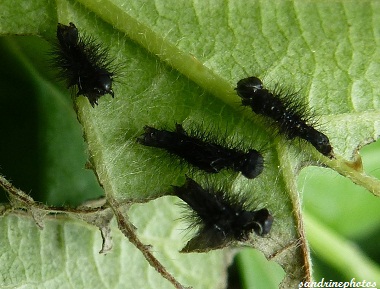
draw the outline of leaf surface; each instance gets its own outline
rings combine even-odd
[[[218,272],[224,272],[231,252],[224,250],[203,254],[177,254],[187,236],[179,233],[180,222],[175,221],[180,215],[172,197],[160,197],[170,193],[172,185],[182,185],[187,168],[170,158],[163,152],[137,144],[136,139],[143,131],[143,126],[173,127],[176,122],[188,127],[195,123],[234,142],[242,142],[246,147],[264,148],[265,170],[256,180],[247,180],[241,175],[225,173],[212,177],[216,183],[228,184],[232,192],[241,192],[254,200],[258,207],[267,207],[276,218],[268,238],[252,237],[249,243],[283,266],[286,274],[282,288],[295,287],[299,282],[310,277],[308,253],[300,212],[301,197],[295,185],[299,170],[306,164],[323,163],[379,194],[378,180],[367,177],[347,166],[344,159],[349,160],[355,149],[379,137],[379,53],[378,49],[380,20],[375,13],[380,3],[325,2],[239,1],[228,3],[216,1],[165,1],[161,2],[119,1],[68,1],[58,0],[53,8],[51,2],[40,1],[30,2],[36,10],[20,23],[18,33],[7,19],[0,28],[2,34],[37,34],[54,42],[56,22],[74,22],[82,34],[91,35],[110,48],[110,55],[123,67],[114,84],[115,100],[106,95],[100,99],[99,106],[93,109],[84,97],[75,98],[75,105],[88,148],[89,158],[107,198],[122,204],[126,202],[139,203],[158,198],[146,204],[136,204],[127,212],[142,241],[151,245],[158,258],[183,284],[201,288],[218,288],[222,286]],[[240,106],[240,101],[233,89],[238,80],[251,75],[259,76],[272,89],[278,84],[297,92],[318,115],[322,130],[328,135],[339,159],[329,160],[318,154],[309,144],[275,137],[261,119]],[[141,273],[133,273],[140,268],[150,274],[146,281],[156,288],[167,288],[166,280],[156,281],[159,277],[147,263],[136,261],[136,268],[112,272],[135,289],[141,282]],[[95,285],[82,278],[109,273],[101,265],[68,284]],[[96,251],[94,244],[80,245],[65,239],[62,244],[76,247],[73,251]],[[57,223],[75,230],[84,225],[75,221],[60,219]],[[124,240],[120,254],[140,254]],[[55,123],[59,113],[52,113],[51,105],[42,110],[49,111],[48,119]],[[52,80],[33,60],[29,60],[44,79]],[[205,262],[205,278],[197,278],[197,270]],[[40,107],[44,107],[49,101],[46,96],[39,96]],[[69,92],[62,88],[56,95],[68,99]],[[95,235],[96,229],[86,227],[82,234]],[[67,103],[57,105],[61,112],[66,113],[68,107]],[[48,182],[48,191],[55,190],[54,182]],[[37,232],[32,229],[37,239],[47,231]],[[47,143],[58,152],[59,144]],[[54,222],[52,236],[57,234],[57,224]],[[124,257],[120,265],[113,268],[123,268],[126,261]],[[21,243],[21,237],[6,246]],[[76,258],[69,257],[68,263],[77,263]],[[28,280],[29,271],[25,270],[24,283]],[[57,11],[58,20],[48,11]],[[15,220],[13,216],[5,218],[4,222]],[[21,219],[22,224],[26,226],[31,222]],[[49,135],[43,132],[43,138],[50,140]],[[69,277],[62,275],[61,282]],[[5,222],[4,228],[12,228]],[[41,268],[46,265],[39,261]]]

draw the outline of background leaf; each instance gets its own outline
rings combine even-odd
[[[251,243],[268,255],[284,247],[299,237],[300,198],[296,188],[296,175],[304,162],[317,162],[319,156],[309,145],[268,138],[268,132],[258,118],[240,108],[239,99],[232,90],[238,80],[249,75],[264,77],[264,82],[273,87],[278,82],[287,87],[295,88],[321,116],[322,129],[328,134],[336,152],[349,159],[356,147],[378,138],[378,75],[379,71],[378,32],[377,2],[362,3],[286,2],[279,1],[263,2],[239,1],[235,3],[172,1],[145,3],[103,2],[101,6],[91,1],[58,1],[54,4],[38,1],[30,2],[36,12],[27,15],[33,19],[17,17],[20,29],[15,31],[11,17],[1,19],[1,34],[38,34],[54,42],[56,23],[73,21],[82,32],[92,35],[111,48],[111,55],[125,67],[115,86],[115,100],[107,96],[101,98],[98,108],[92,109],[84,97],[77,98],[78,115],[82,123],[89,150],[90,159],[108,196],[113,196],[119,201],[144,201],[169,193],[172,185],[182,185],[186,171],[159,151],[139,146],[135,141],[144,125],[173,126],[175,122],[183,122],[185,127],[195,121],[216,132],[227,131],[231,139],[242,140],[248,146],[265,148],[266,169],[257,180],[249,181],[240,176],[222,174],[214,178],[220,183],[226,182],[233,191],[241,191],[255,199],[258,206],[267,206],[276,217],[270,238],[253,238]],[[13,52],[25,72],[5,70],[3,80],[14,74],[15,81],[10,92],[2,93],[5,104],[16,97],[20,100],[10,108],[3,105],[4,128],[13,131],[17,119],[31,120],[20,124],[20,139],[4,142],[7,153],[0,164],[16,185],[33,194],[36,199],[51,204],[80,204],[84,199],[97,197],[102,193],[90,172],[82,169],[86,159],[78,125],[70,107],[69,92],[62,86],[58,87],[46,65],[47,44],[30,38],[22,40],[11,38],[2,42],[4,47]],[[157,256],[180,281],[195,288],[220,288],[221,284],[220,271],[224,273],[230,253],[226,250],[203,254],[182,255],[177,253],[186,239],[179,229],[183,224],[174,221],[180,216],[173,197],[163,197],[147,204],[135,205],[128,213],[144,243],[152,244]],[[298,283],[306,272],[301,248],[285,251],[278,261],[286,266],[288,285]],[[168,284],[144,262],[136,262],[134,269],[149,273],[148,283],[167,288]],[[102,265],[97,271],[91,270],[67,283],[93,287],[92,276],[109,273]],[[140,285],[142,272],[119,272],[123,284]],[[75,244],[65,240],[59,251],[70,245],[76,246],[72,252],[99,250],[100,246],[89,243]],[[20,283],[4,278],[4,284],[21,284],[38,278],[24,269],[25,279]],[[19,90],[21,78],[32,84],[34,93]],[[22,235],[3,247],[4,252],[22,243]],[[21,15],[6,3],[2,7],[7,14]],[[8,154],[13,143],[26,144],[16,150],[17,155]],[[62,219],[62,224],[68,223],[74,231],[83,224]],[[204,264],[206,278],[198,279],[200,264]],[[96,230],[85,225],[84,234],[96,234]],[[20,218],[22,224],[34,231],[30,221]],[[66,264],[78,263],[71,255]],[[123,247],[121,254],[135,254]],[[69,277],[60,275],[59,284]],[[39,239],[44,230],[30,240]],[[25,94],[30,105],[25,109]],[[14,228],[8,222],[3,228]],[[14,113],[10,116],[7,111],[20,113],[21,117]],[[122,264],[129,262],[129,258],[123,258]],[[59,234],[55,228],[50,236]],[[18,158],[23,150],[25,157]],[[26,124],[34,129],[25,129]],[[58,10],[58,21],[54,16]],[[45,262],[39,262],[41,269]]]

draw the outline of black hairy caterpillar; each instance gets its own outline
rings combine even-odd
[[[191,210],[187,214],[184,218],[190,220],[190,228],[195,227],[199,228],[196,234],[180,252],[201,252],[221,248],[227,246],[234,241],[245,241],[249,239],[249,234],[253,231],[259,236],[264,236],[270,232],[273,221],[273,217],[266,208],[258,210],[249,210],[249,203],[239,195],[229,195],[223,191],[210,188],[204,189],[200,185],[187,176],[184,186],[178,187],[174,186],[174,194],[183,200]]]
[[[250,179],[257,177],[262,172],[264,165],[264,161],[262,156],[258,151],[251,149],[247,152],[233,148],[228,148],[218,144],[215,138],[209,135],[192,132],[189,133],[185,131],[181,124],[176,124],[175,131],[160,130],[147,126],[144,127],[145,133],[136,140],[141,144],[154,147],[161,148],[184,159],[189,163],[208,173],[216,173],[225,168],[229,168],[235,171],[240,172],[246,177]],[[211,138],[211,142],[205,140]]]
[[[242,99],[243,106],[249,106],[255,113],[263,115],[270,118],[277,123],[280,132],[285,134],[290,139],[297,137],[304,139],[311,143],[316,149],[324,155],[330,158],[334,158],[333,150],[328,137],[314,128],[316,122],[312,120],[311,114],[304,104],[292,94],[282,96],[280,91],[271,92],[264,88],[261,80],[256,77],[249,77],[238,81],[236,89],[237,93]]]
[[[112,59],[111,61],[108,56],[108,49],[103,47],[95,41],[92,37],[80,36],[78,30],[74,24],[70,22],[68,26],[58,23],[57,28],[57,34],[58,42],[55,46],[53,52],[53,65],[59,69],[58,77],[66,82],[68,87],[77,86],[77,96],[82,95],[86,96],[93,107],[98,104],[98,99],[105,94],[109,94],[114,98],[114,93],[112,89],[112,84],[115,72],[111,70]]]

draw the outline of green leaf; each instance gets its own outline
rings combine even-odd
[[[106,254],[99,254],[102,242],[99,232],[96,228],[80,221],[57,217],[45,219],[43,230],[38,230],[33,220],[25,216],[19,215],[14,215],[0,219],[1,237],[0,236],[2,266],[1,285],[16,288],[26,286],[30,288],[145,288],[149,286],[156,288],[170,288],[171,284],[154,271],[147,263],[140,252],[130,243],[126,241],[122,234],[114,226],[112,231],[113,245],[112,251]],[[149,210],[151,219],[139,220],[139,231],[145,239],[154,240],[160,250],[155,250],[158,257],[163,261],[165,266],[174,274],[181,277],[180,281],[187,284],[191,284],[196,288],[219,288],[226,280],[219,274],[225,270],[225,260],[217,251],[208,253],[206,263],[203,254],[185,255],[178,252],[181,240],[178,236],[178,227],[165,228],[165,224],[173,223],[166,216],[172,216],[172,212],[163,213],[157,205],[176,209],[172,200],[167,199],[159,202],[155,201],[145,205],[145,210]],[[177,241],[173,247],[173,242],[165,242],[169,236],[176,237]],[[198,277],[207,271],[209,275],[202,278]],[[181,259],[181,266],[176,262]],[[213,266],[213,270],[209,270],[209,266]],[[165,230],[160,230],[163,226]]]
[[[231,251],[223,250],[205,254],[177,254],[188,236],[179,233],[184,224],[176,220],[180,216],[173,197],[161,197],[170,193],[171,185],[182,185],[187,170],[160,151],[138,145],[135,140],[141,133],[144,125],[172,127],[177,121],[187,127],[195,122],[216,133],[227,131],[229,139],[243,142],[248,147],[265,148],[265,169],[262,175],[253,181],[238,175],[221,174],[212,177],[216,182],[226,184],[235,192],[240,191],[271,211],[275,219],[269,238],[252,237],[247,245],[257,248],[283,266],[286,275],[282,288],[294,287],[310,274],[307,245],[303,232],[300,203],[296,182],[299,171],[305,164],[325,164],[379,195],[379,181],[358,171],[349,160],[357,148],[377,139],[379,134],[379,53],[377,49],[379,20],[374,12],[379,10],[378,2],[358,3],[340,1],[332,3],[279,1],[237,1],[233,3],[185,1],[140,2],[136,1],[78,1],[57,0],[54,4],[47,1],[28,1],[15,9],[12,3],[1,4],[10,16],[1,20],[0,34],[36,34],[54,42],[56,23],[74,22],[81,33],[93,36],[111,49],[109,54],[124,67],[114,86],[115,100],[106,95],[100,99],[99,106],[93,109],[84,97],[78,97],[74,103],[88,147],[89,159],[108,200],[116,211],[119,204],[135,203],[127,213],[143,244],[152,244],[155,255],[182,284],[202,288],[222,288]],[[78,204],[86,197],[97,197],[100,193],[94,178],[79,168],[85,161],[78,128],[71,120],[76,120],[68,104],[69,93],[65,88],[56,86],[50,72],[35,59],[36,55],[24,47],[27,71],[40,88],[37,98],[38,123],[39,143],[44,143],[46,160],[42,165],[42,185],[36,188],[43,192],[40,200],[56,203]],[[241,109],[239,99],[233,89],[239,79],[252,75],[260,76],[272,89],[278,83],[298,91],[320,118],[321,128],[329,137],[337,155],[337,160],[327,160],[308,144],[271,137],[268,128],[248,110]],[[51,251],[58,255],[73,250],[61,263],[70,264],[57,281],[72,287],[92,288],[98,284],[115,287],[110,279],[101,278],[109,274],[133,289],[155,283],[154,288],[167,288],[168,284],[142,258],[140,253],[113,229],[114,247],[119,246],[107,256],[100,256],[107,265],[88,268],[78,263],[100,249],[94,242],[80,242],[74,237],[65,239]],[[73,237],[79,230],[84,239],[97,236],[95,229],[64,217],[56,221],[46,220],[44,230],[38,233],[29,220],[16,214],[3,219],[5,228],[11,229],[10,221],[15,220],[33,232],[32,241],[56,236],[60,226],[67,227]],[[50,278],[40,277],[26,265],[34,255],[46,248],[41,245],[28,254],[15,253],[23,262],[22,279],[3,279],[2,284],[11,286],[32,282],[38,284],[46,282]],[[2,251],[8,253],[12,247],[22,243],[21,229],[18,236],[5,244]],[[51,259],[36,261],[39,268],[50,265]],[[26,17],[21,17],[26,6],[35,8]],[[134,253],[142,260],[130,267]],[[88,270],[78,277],[78,269],[71,263]],[[9,39],[8,46],[24,45]],[[106,259],[113,253],[120,260]],[[82,198],[75,196],[78,191],[83,193]],[[77,159],[74,148],[80,151]],[[146,204],[137,203],[157,199]]]
[[[380,282],[380,276],[378,250],[378,237],[380,226],[380,214],[379,210],[380,200],[365,192],[363,188],[352,184],[349,180],[338,175],[334,171],[321,168],[309,167],[301,172],[299,176],[299,189],[304,192],[304,210],[306,233],[311,249],[314,254],[313,262],[314,276],[315,280],[331,280],[350,280],[355,277],[357,282],[364,280],[371,282]],[[361,150],[364,165],[367,171],[376,177],[380,177],[377,154],[379,154],[380,143],[376,142]],[[333,273],[338,272],[339,276]]]
[[[380,276],[380,268],[371,259],[367,257],[353,244],[330,231],[329,229],[320,225],[309,215],[305,214],[307,224],[314,228],[309,230],[310,234],[308,234],[311,243],[321,256],[342,272],[346,273],[345,274],[348,281],[353,277],[357,277],[358,279],[372,281],[378,281]]]

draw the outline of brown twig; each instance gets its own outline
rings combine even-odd
[[[118,204],[113,198],[109,198],[109,202],[113,210],[117,220],[118,226],[121,231],[136,248],[143,254],[145,258],[152,267],[166,279],[171,283],[178,289],[189,289],[192,287],[186,287],[180,284],[166,269],[154,256],[150,251],[150,246],[144,244],[140,241],[135,233],[133,224],[130,223],[127,219],[118,209]]]

